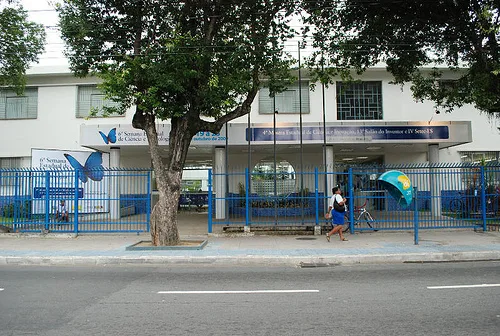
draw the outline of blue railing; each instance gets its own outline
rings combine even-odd
[[[373,230],[361,220],[357,221],[360,207],[365,207],[374,218],[373,226],[380,230],[412,230],[416,217],[420,227],[425,229],[444,228],[481,228],[486,230],[488,225],[500,225],[500,166],[455,164],[431,166],[422,164],[418,165],[378,166],[347,166],[328,168],[306,167],[305,171],[287,175],[294,180],[283,182],[283,176],[270,174],[252,174],[249,170],[224,174],[209,172],[209,191],[182,194],[179,203],[180,210],[190,209],[208,211],[208,232],[212,230],[214,225],[231,226],[329,226],[324,218],[333,185],[340,184],[348,201],[347,218],[354,231]],[[82,182],[77,172],[60,170],[45,171],[33,169],[2,169],[0,173],[0,223],[17,231],[88,232],[142,232],[149,231],[150,214],[155,198],[151,191],[151,171],[146,169],[104,169],[102,180]],[[407,208],[403,208],[383,190],[377,181],[378,176],[390,169],[402,170],[409,177],[418,194],[417,201]],[[56,221],[55,214],[60,200],[64,200],[69,213],[69,222]],[[254,181],[260,181],[259,192],[254,192]]]
[[[0,171],[0,224],[9,227],[14,231],[27,232],[33,231],[70,232],[78,233],[91,232],[140,232],[149,231],[149,221],[151,202],[150,182],[151,174],[150,170],[132,169],[107,169],[103,171],[102,178],[98,181],[81,179],[81,174],[72,170],[5,169]],[[63,199],[69,218],[59,218],[55,215]]]
[[[412,230],[417,217],[420,228],[426,229],[447,228],[481,228],[486,230],[488,224],[498,225],[500,221],[500,167],[496,165],[446,164],[438,165],[421,164],[417,165],[402,165],[337,167],[328,171],[311,166],[308,172],[294,172],[296,182],[294,190],[284,192],[276,188],[268,193],[254,193],[254,182],[262,179],[261,174],[242,173],[223,174],[210,172],[210,191],[217,178],[227,181],[227,191],[219,191],[214,197],[215,206],[210,213],[210,225],[237,226],[293,226],[330,225],[324,218],[331,192],[324,193],[334,185],[340,185],[347,199],[348,209],[347,217],[353,231],[376,230]],[[377,179],[383,172],[393,169],[401,170],[409,177],[418,194],[417,201],[408,207],[402,207],[378,184]],[[374,220],[369,226],[360,217],[360,207],[366,208]],[[306,181],[307,188],[299,188],[299,181]],[[266,172],[267,179],[274,174]],[[240,186],[237,193],[235,186]],[[277,173],[276,180],[280,178]]]

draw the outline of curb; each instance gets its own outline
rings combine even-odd
[[[319,256],[265,256],[252,255],[242,256],[209,256],[197,257],[175,256],[72,256],[0,256],[0,265],[87,265],[91,266],[96,265],[104,266],[109,265],[193,265],[222,266],[226,265],[233,266],[282,266],[305,267],[321,267],[342,265],[371,264],[426,263],[454,262],[489,261],[500,261],[500,251],[477,251],[473,252],[444,252],[422,253],[394,254],[349,255]]]
[[[32,232],[34,233],[0,233],[0,238],[26,238],[47,239],[71,239],[76,238],[79,236],[74,233],[39,233]]]

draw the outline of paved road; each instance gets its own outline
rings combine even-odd
[[[260,335],[498,335],[500,331],[500,263],[495,262],[387,265],[369,265],[305,268],[185,267],[80,267],[0,266],[0,335]],[[459,286],[482,285],[474,287]]]

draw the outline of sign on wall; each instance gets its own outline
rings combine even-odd
[[[355,127],[349,126],[325,127],[327,141],[337,141],[341,140],[348,141],[363,141],[367,142],[375,140],[420,140],[437,139],[442,140],[449,139],[449,131],[448,126],[359,126]],[[296,127],[284,127],[280,128],[276,128],[276,140],[281,141],[298,141],[300,138],[300,128]],[[264,128],[252,128],[250,133],[251,141],[274,141],[274,129],[269,127]],[[302,132],[302,140],[323,140],[325,132],[322,127],[303,127]]]
[[[130,125],[119,125],[119,127],[112,125],[82,125],[81,143],[90,146],[100,146],[104,145],[117,146],[125,146],[148,145],[147,134],[142,130],[134,128]],[[209,132],[199,132],[193,137],[192,144],[200,144],[221,145],[225,144],[226,140],[225,129],[223,128],[220,134],[216,134]],[[164,146],[169,144],[169,133],[171,128],[169,124],[157,124],[158,144]]]
[[[67,210],[72,214],[75,210],[74,200],[76,195],[78,199],[78,212],[83,213],[100,213],[109,211],[109,179],[105,174],[105,169],[109,167],[109,154],[99,152],[32,149],[31,165],[35,172],[32,179],[33,193],[33,214],[44,214],[47,204],[54,213],[61,199],[65,201]]]

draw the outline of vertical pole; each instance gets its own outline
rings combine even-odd
[[[208,229],[208,233],[212,233],[213,231],[212,210],[213,212],[212,203],[213,196],[212,193],[212,169],[209,169],[208,172]]]
[[[418,188],[416,187],[414,187],[414,196],[413,200],[414,204],[414,244],[417,245],[419,244],[419,230],[418,201]]]
[[[250,209],[249,190],[249,180],[250,182],[249,170],[247,167],[245,170],[245,180],[246,184],[245,193],[245,227],[247,227],[248,229],[250,214]]]
[[[225,135],[226,133],[225,140],[225,170],[224,168],[225,178],[224,199],[225,219],[229,221],[229,205],[228,201],[229,189],[229,171],[228,158],[229,160],[228,151],[229,150],[228,143],[228,123],[226,123],[225,126]]]
[[[50,197],[49,199],[50,191],[50,171],[45,171],[45,230],[48,230],[50,219],[50,211],[51,213],[50,204]]]
[[[326,109],[325,90],[325,86],[323,82],[322,83],[322,100],[323,134],[323,151],[324,173],[324,198],[326,201],[326,197],[328,194],[328,183],[327,166],[328,168],[327,161],[327,156],[326,151],[327,147],[326,136]],[[323,212],[326,212],[327,208],[327,205],[325,201],[324,207]],[[323,69],[323,63],[322,65],[322,71]]]
[[[78,202],[79,190],[78,192],[79,184],[79,177],[78,179],[79,174],[79,170],[75,168],[74,175],[74,225],[74,231],[75,235],[78,235],[78,217],[79,215]]]
[[[314,175],[315,181],[314,179],[315,185],[315,225],[319,225],[319,193],[318,189],[319,183],[318,169],[316,166],[314,169]]]
[[[480,180],[481,192],[481,205],[482,215],[483,231],[486,232],[487,230],[487,217],[486,194],[485,172],[485,168],[484,165],[481,165],[480,170],[480,174],[481,182]]]
[[[14,200],[13,219],[13,223],[20,223],[20,217],[19,219],[20,209],[19,190],[19,172],[17,169],[15,173],[14,184]]]
[[[348,195],[349,203],[348,208],[349,212],[350,232],[352,235],[354,232],[354,207],[355,201],[353,195],[354,197],[353,182],[353,171],[352,167],[349,167],[348,172]]]
[[[277,176],[277,172],[276,151],[276,115],[275,96],[273,96],[273,110],[274,108],[273,115],[273,152],[274,160],[273,158],[274,164],[274,192],[273,196],[274,210],[274,224],[276,227],[277,223],[277,182],[276,180]]]
[[[151,170],[147,170],[147,190],[146,209],[146,232],[150,232],[150,228],[151,210],[151,197],[152,199],[151,181],[152,177]]]
[[[251,113],[248,113],[247,127],[248,151],[247,155],[248,163],[247,162],[248,167],[247,168],[250,173],[254,170],[251,164],[251,142],[252,138],[251,125]],[[249,175],[249,180],[247,180],[247,176],[245,174],[245,182],[246,188],[250,193],[251,191],[251,175]],[[248,213],[248,217],[246,221],[247,224],[251,219],[251,213]],[[274,115],[274,110],[273,113]]]
[[[301,70],[301,62],[300,45],[300,41],[298,41],[298,78],[299,100],[299,125],[300,131],[299,129],[300,137],[300,167],[301,173],[300,190],[301,204],[304,204],[304,179],[303,156],[303,128],[302,107],[302,103]],[[301,223],[304,224],[304,205],[301,208]]]

